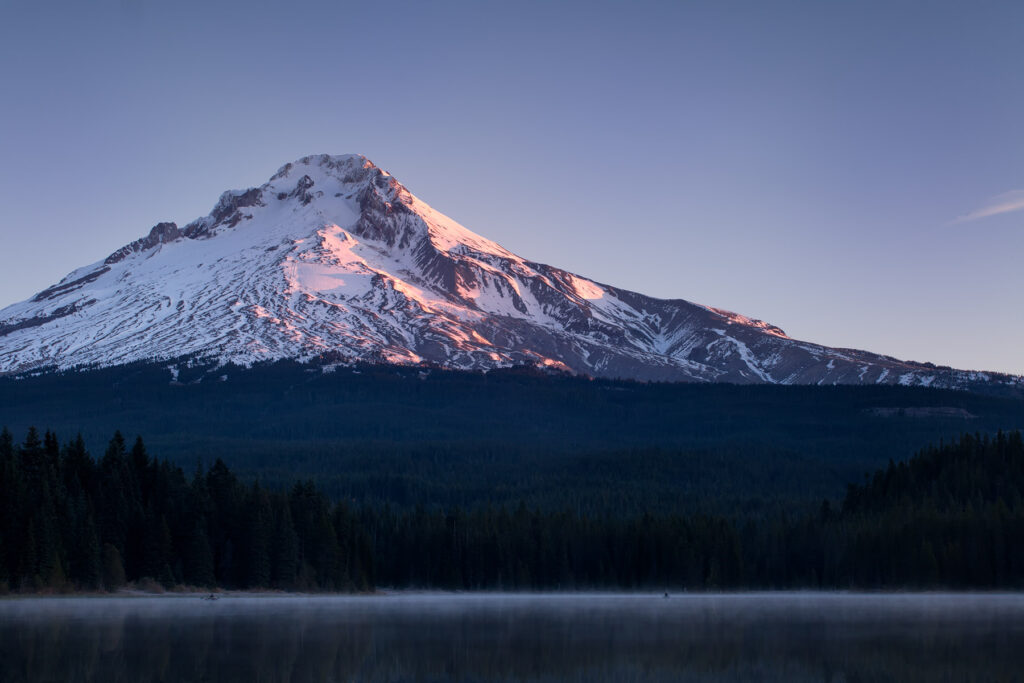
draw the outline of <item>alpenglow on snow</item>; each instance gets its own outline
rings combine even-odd
[[[362,155],[319,155],[285,165],[261,187],[224,193],[210,214],[180,228],[174,223],[159,223],[146,236],[118,250],[104,260],[75,270],[54,286],[0,311],[0,372],[122,364],[140,360],[165,360],[189,356],[244,365],[278,359],[415,364],[477,370],[527,364],[594,376],[647,380],[758,383],[882,383],[967,388],[978,383],[1021,384],[1021,378],[937,367],[855,350],[830,348],[789,338],[781,329],[761,321],[687,301],[657,299],[599,283],[561,269],[523,259],[431,208]]]

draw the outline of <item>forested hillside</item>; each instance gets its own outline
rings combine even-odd
[[[570,589],[604,587],[646,589],[910,587],[1017,588],[1024,586],[1024,442],[1019,431],[990,437],[966,435],[952,444],[928,448],[906,463],[894,464],[849,489],[841,502],[827,501],[798,515],[614,514],[491,504],[472,507],[419,506],[401,510],[358,501],[329,501],[312,482],[300,482],[285,490],[269,490],[256,483],[242,484],[220,460],[188,477],[180,467],[149,457],[141,438],[129,450],[118,432],[99,461],[93,460],[80,438],[60,445],[56,435],[30,429],[18,446],[7,429],[0,433],[0,590],[111,589],[146,578],[171,586],[336,590],[363,590],[378,586],[466,589]]]
[[[810,500],[839,497],[867,472],[907,458],[927,444],[968,432],[989,433],[1024,428],[1024,400],[907,387],[757,386],[615,382],[511,370],[483,374],[381,366],[340,367],[329,373],[314,365],[280,363],[250,368],[198,366],[141,365],[0,380],[0,423],[20,435],[32,424],[68,436],[81,433],[88,449],[101,453],[114,430],[144,435],[151,450],[188,471],[221,458],[242,480],[278,490],[299,479],[312,478],[329,499],[354,499],[408,510],[418,504],[471,507],[489,503],[514,507],[522,500],[529,506],[552,511],[563,506],[588,514],[661,512],[752,513],[803,506]]]

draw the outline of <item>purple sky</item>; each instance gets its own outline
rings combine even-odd
[[[0,0],[0,307],[30,296],[77,267],[106,256],[164,219],[184,223],[209,212],[222,190],[261,184],[284,162],[312,153],[361,153],[389,171],[429,204],[524,257],[561,266],[603,282],[663,297],[683,298],[771,321],[796,338],[966,368],[1024,372],[1024,2],[576,2],[205,2]]]

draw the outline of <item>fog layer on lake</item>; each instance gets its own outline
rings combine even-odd
[[[471,594],[401,593],[371,596],[228,596],[209,602],[196,596],[12,598],[0,601],[0,681],[704,681],[1019,680],[1024,669],[1024,594],[874,594],[806,593],[629,595],[615,594]]]

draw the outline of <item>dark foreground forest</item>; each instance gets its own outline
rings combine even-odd
[[[827,500],[802,514],[724,515],[662,513],[592,515],[579,510],[500,505],[401,508],[350,501],[332,502],[310,481],[279,491],[241,482],[220,460],[187,476],[179,466],[149,457],[140,438],[130,448],[118,432],[97,462],[80,437],[61,445],[56,435],[30,429],[19,445],[6,428],[0,436],[0,589],[7,591],[113,590],[130,581],[149,580],[167,586],[349,591],[388,587],[509,590],[605,588],[642,589],[829,588],[1021,588],[1024,584],[1024,443],[1019,432],[964,437],[953,443],[928,448],[909,460],[876,472],[834,504]]]

